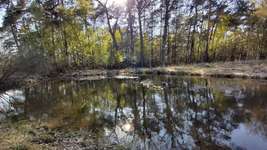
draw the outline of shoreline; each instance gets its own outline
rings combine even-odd
[[[262,79],[267,80],[267,61],[266,60],[262,61],[252,61],[236,62],[214,63],[205,63],[188,65],[170,66],[163,67],[147,68],[133,68],[117,70],[81,70],[71,71],[60,75],[55,78],[66,80],[97,80],[106,78],[111,77],[123,76],[128,77],[142,75],[152,75],[150,74],[159,75],[167,75],[196,76],[207,77],[228,78],[232,78],[255,79]]]
[[[59,80],[63,81],[68,80],[84,81],[101,80],[109,78],[122,79],[135,79],[142,75],[162,75],[185,76],[205,77],[224,78],[233,78],[246,79],[267,80],[267,60],[255,61],[247,61],[229,62],[209,63],[191,64],[175,66],[158,67],[150,68],[132,68],[113,70],[102,69],[98,69],[90,70],[92,69],[72,70],[68,71],[64,73],[60,73],[56,76],[52,76],[30,75],[23,79],[20,74],[14,75],[8,80],[4,82],[1,82],[0,91],[2,91],[10,87],[24,86],[28,86],[37,85],[42,82]]]

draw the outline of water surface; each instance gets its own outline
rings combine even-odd
[[[50,82],[34,87],[30,87],[7,91],[6,93],[2,94],[5,100],[0,103],[1,119],[4,120],[13,115],[22,116],[27,120],[44,124],[53,129],[63,129],[74,130],[81,129],[95,134],[99,143],[104,142],[121,145],[125,148],[134,149],[230,149],[267,150],[267,81],[253,80],[201,78],[162,76],[146,76],[139,79],[127,80],[110,79],[95,81],[78,81]]]

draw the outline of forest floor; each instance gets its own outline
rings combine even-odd
[[[267,79],[267,60],[262,60],[258,61],[255,60],[251,61],[242,61],[228,62],[208,63],[192,64],[188,65],[170,66],[163,67],[147,68],[133,68],[118,70],[85,70],[71,71],[67,73],[59,75],[63,79],[82,80],[96,80],[105,78],[109,77],[116,78],[133,78],[138,75],[154,74],[173,75],[179,75],[202,76],[220,77],[231,78],[240,78],[263,79]]]

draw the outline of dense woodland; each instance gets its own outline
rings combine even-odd
[[[30,73],[48,73],[52,71],[60,72],[66,69],[91,68],[153,67],[157,66],[178,65],[182,63],[191,63],[240,60],[257,59],[264,59],[267,55],[267,0],[28,0],[1,0],[0,8],[1,24],[0,79],[4,80],[13,73],[19,71],[26,71]]]

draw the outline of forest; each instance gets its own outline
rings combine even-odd
[[[81,150],[90,149],[168,150],[173,149],[198,150],[266,150],[267,142],[267,0],[0,0],[0,150]]]
[[[81,68],[94,69],[98,68],[111,69],[117,69],[131,67],[153,67],[206,62],[265,59],[267,54],[267,0],[261,0],[141,0],[18,0],[1,0],[0,7],[1,24],[0,79],[3,81],[16,72],[38,73],[43,75]]]

